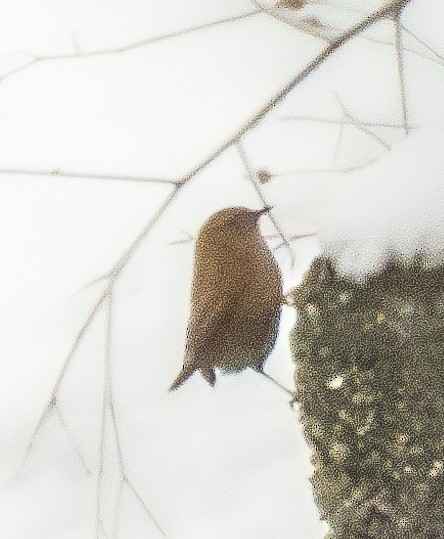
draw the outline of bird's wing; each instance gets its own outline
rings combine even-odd
[[[216,335],[218,330],[227,323],[236,311],[236,306],[242,293],[245,284],[236,280],[237,281],[223,284],[226,286],[209,286],[201,291],[195,291],[195,294],[200,294],[193,302],[192,311],[187,331],[187,355],[193,363],[197,358],[195,354],[208,353],[211,349],[211,342]]]

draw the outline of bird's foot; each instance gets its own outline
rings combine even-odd
[[[292,398],[289,402],[290,407],[293,409],[296,403],[297,404],[299,402],[299,398],[297,390],[296,389],[293,393]]]
[[[282,305],[285,305],[291,307],[295,307],[296,304],[295,303],[294,296],[292,292],[288,292],[288,293],[282,296]]]
[[[267,373],[263,371],[262,367],[258,367],[253,370],[255,370],[260,374],[273,383],[283,391],[284,391],[289,395],[290,395],[292,399],[292,403],[295,398],[295,393],[290,390],[284,386]]]

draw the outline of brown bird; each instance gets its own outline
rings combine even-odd
[[[187,331],[187,338],[183,369],[171,385],[170,390],[178,389],[197,369],[212,387],[216,382],[215,367],[227,372],[237,372],[250,367],[263,374],[263,365],[273,348],[277,337],[281,308],[283,301],[282,279],[279,268],[259,230],[259,218],[272,208],[268,207],[256,211],[241,207],[231,207],[219,211],[212,215],[200,229],[195,246],[190,316]]]

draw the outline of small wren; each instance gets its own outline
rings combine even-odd
[[[281,274],[277,263],[259,230],[259,218],[272,209],[268,206],[257,211],[241,207],[231,207],[215,212],[202,226],[198,234],[195,247],[190,314],[187,330],[186,348],[183,367],[169,389],[175,390],[197,370],[212,387],[216,382],[215,367],[225,372],[238,372],[250,367],[263,374],[263,365],[274,347],[278,332],[281,308],[284,301]]]

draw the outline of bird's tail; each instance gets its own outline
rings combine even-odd
[[[169,391],[175,390],[185,382],[196,370],[200,370],[203,377],[211,386],[214,386],[216,380],[216,376],[214,371],[212,368],[204,366],[205,367],[187,366],[184,365],[181,372],[177,376],[171,385]]]
[[[196,370],[195,367],[184,366],[175,379],[171,385],[169,389],[169,391],[171,391],[175,390],[185,382],[194,372]]]

